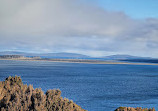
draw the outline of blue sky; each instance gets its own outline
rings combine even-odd
[[[158,0],[98,0],[99,5],[105,9],[105,10],[116,11],[121,11],[125,12],[125,13],[133,18],[139,19],[150,18],[148,17],[158,18]]]
[[[17,51],[43,53],[63,52],[78,53],[96,57],[117,54],[127,54],[131,55],[140,56],[158,57],[158,1],[156,0],[34,0],[0,0],[0,51]]]

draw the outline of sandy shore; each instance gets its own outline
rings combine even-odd
[[[83,60],[79,59],[30,59],[32,58],[26,59],[17,59],[13,58],[15,59],[0,59],[1,60],[10,60],[25,61],[44,61],[53,62],[57,62],[72,63],[79,63],[94,64],[120,64],[135,65],[158,65],[157,63],[133,63],[127,62],[113,61],[107,61],[93,60],[85,60],[81,59]]]

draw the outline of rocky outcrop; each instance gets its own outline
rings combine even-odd
[[[32,85],[30,85],[28,86],[23,84],[21,78],[16,76],[14,77],[9,77],[4,81],[0,82],[0,111],[86,111],[72,101],[67,100],[69,99],[63,98],[61,96],[61,92],[59,89],[55,90],[48,90],[44,95],[44,92],[40,89],[38,88],[34,89]],[[115,110],[116,111],[155,111],[155,109],[150,109],[144,108],[146,109],[140,108],[124,107],[120,107]]]
[[[153,107],[152,109],[144,108],[144,109],[140,107],[135,108],[129,107],[120,107],[115,110],[116,111],[155,111],[155,109]]]
[[[45,95],[42,90],[38,88],[34,89],[32,85],[30,85],[28,86],[23,84],[21,78],[16,76],[14,77],[9,77],[4,81],[0,82],[0,111],[86,111],[72,101],[69,101],[69,100],[65,98],[63,99],[61,96],[61,91],[57,89],[58,90],[48,90]]]

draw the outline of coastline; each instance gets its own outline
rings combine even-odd
[[[133,63],[127,62],[113,61],[107,61],[93,60],[89,60],[75,59],[33,59],[29,58],[25,59],[19,59],[13,58],[11,59],[0,59],[1,60],[6,60],[21,61],[40,61],[55,62],[70,63],[76,63],[91,64],[111,64],[122,65],[120,64],[129,65],[158,65],[158,63]]]
[[[35,88],[34,90],[33,85],[31,85],[23,84],[21,77],[16,76],[14,77],[8,76],[4,81],[0,81],[0,101],[1,99],[0,106],[0,110],[5,111],[11,110],[15,111],[19,110],[19,111],[23,110],[36,111],[45,111],[49,110],[54,111],[89,111],[84,109],[83,108],[74,102],[73,101],[61,96],[61,90],[59,89],[50,89],[48,90],[44,93],[41,88]],[[119,107],[113,111],[155,111],[155,108],[149,108],[135,107],[137,108],[131,107]]]

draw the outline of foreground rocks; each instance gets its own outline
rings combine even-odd
[[[128,107],[120,107],[115,110],[116,111],[155,111],[154,107],[153,109],[144,108],[144,109],[140,107],[136,108]]]
[[[59,90],[49,90],[44,94],[42,90],[38,88],[34,89],[32,85],[30,85],[28,86],[23,84],[21,78],[16,76],[14,77],[9,77],[4,81],[0,82],[0,111],[86,111],[72,101],[69,101],[69,100],[65,98],[63,99],[61,96],[61,91]],[[120,107],[115,110],[116,111],[155,111],[155,109],[150,109],[144,108],[146,109],[138,108],[124,107]]]
[[[6,80],[2,82],[0,82],[0,111],[86,111],[72,101],[70,101],[67,99],[61,97],[61,91],[59,90],[48,90],[45,95],[42,90],[38,88],[34,89],[32,85],[30,85],[28,86],[23,84],[21,78],[16,76],[14,77],[10,77],[6,78]]]

